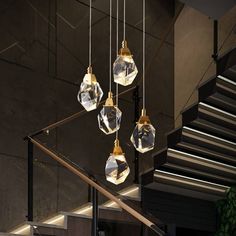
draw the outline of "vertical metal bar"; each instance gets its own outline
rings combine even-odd
[[[139,86],[137,86],[134,91],[133,93],[134,107],[134,125],[135,127],[137,120],[138,122],[140,110],[139,104],[140,102],[139,90]],[[134,177],[134,183],[139,184],[139,153],[134,147],[134,172],[135,170]]]
[[[27,214],[28,221],[33,221],[33,144],[29,139],[28,142],[28,216]]]
[[[50,26],[51,20],[51,1],[49,0],[48,3],[48,40],[47,45],[48,43],[47,47],[48,45],[48,59],[47,57],[48,61],[48,74],[50,74],[50,37],[51,31],[50,27],[52,26]]]
[[[91,195],[91,193],[92,189],[90,185],[88,183],[88,202],[92,202]]]
[[[218,21],[216,20],[214,20],[213,25],[213,53],[212,57],[217,63],[218,55]]]
[[[98,236],[98,191],[94,188],[92,188],[92,203],[93,207],[92,224],[92,234],[90,235],[94,236]]]
[[[57,78],[58,74],[57,72],[58,68],[57,69],[58,60],[57,62],[58,58],[57,58],[58,56],[58,43],[57,45],[58,37],[58,27],[57,14],[58,8],[57,4],[57,0],[55,0],[55,78]]]

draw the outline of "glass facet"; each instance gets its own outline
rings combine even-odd
[[[134,80],[138,72],[137,68],[133,59],[132,56],[120,56],[122,55],[118,56],[113,65],[113,69],[114,81],[115,82],[121,85],[126,86],[131,84]]]
[[[99,128],[106,134],[111,134],[119,130],[121,121],[122,113],[117,106],[103,106],[103,108],[98,115],[98,120]]]
[[[137,123],[136,127],[135,127],[130,139],[137,151],[144,153],[153,149],[154,148],[155,140],[155,128],[151,125],[153,124],[141,124]]]
[[[100,102],[103,95],[103,92],[98,82],[97,82],[94,74],[86,74],[84,77],[83,81],[80,86],[80,89],[77,96],[78,100],[84,108],[88,111],[89,111],[93,110],[97,108]]]
[[[126,179],[130,172],[130,169],[123,154],[119,155],[118,155],[111,153],[106,163],[105,172],[107,181],[117,185],[123,183]]]

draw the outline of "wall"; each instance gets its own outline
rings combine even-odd
[[[175,46],[175,73],[175,126],[177,127],[181,125],[181,111],[192,104],[197,101],[197,87],[205,81],[215,74],[215,64],[211,56],[213,52],[213,20],[191,7],[185,6],[178,18],[175,25],[175,34],[174,38]],[[219,19],[219,55],[236,46],[235,24],[236,20],[236,6]]]
[[[21,0],[0,1],[0,68],[1,72],[0,89],[0,104],[1,109],[0,128],[0,232],[9,229],[26,220],[27,208],[27,145],[23,140],[24,136],[49,124],[82,110],[76,99],[79,85],[86,71],[87,64],[88,28],[88,1],[70,0],[57,0],[58,11],[55,16],[55,1]],[[173,1],[164,1],[149,0],[146,7],[147,15],[146,21],[147,63],[147,105],[148,113],[157,131],[157,144],[153,153],[165,145],[164,134],[173,128],[174,108],[173,104],[174,84],[174,39],[173,26],[174,8]],[[67,125],[52,131],[48,137],[40,137],[40,139],[64,154],[70,157],[73,161],[90,170],[104,181],[104,166],[113,145],[114,137],[105,137],[97,127],[97,110],[86,114]],[[34,166],[35,220],[41,219],[61,210],[69,210],[87,201],[87,186],[40,152],[35,149]],[[98,1],[93,1],[93,69],[104,91],[105,99],[108,87],[109,11],[109,1]],[[142,55],[142,1],[127,1],[127,37],[129,45],[139,70],[137,81],[141,81]],[[133,149],[129,139],[134,124],[132,92],[121,98],[120,107],[123,112],[122,128],[120,132],[120,139],[131,169],[131,173],[126,183],[118,187],[108,184],[109,188],[117,190],[131,184],[133,180]],[[140,162],[142,170],[152,165],[151,152],[141,157]],[[115,44],[115,31],[113,31],[112,49],[113,61],[116,55]],[[122,6],[120,6],[120,42],[122,37]],[[55,35],[57,22],[57,39]],[[115,18],[112,24],[115,28]],[[122,92],[127,88],[121,88]]]

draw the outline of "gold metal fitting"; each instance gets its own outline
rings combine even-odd
[[[132,55],[127,45],[127,41],[125,40],[123,41],[122,42],[122,48],[120,48],[119,53],[120,56],[132,56]]]
[[[90,64],[88,68],[87,67],[87,72],[88,74],[92,74],[92,66]]]
[[[151,122],[149,118],[150,117],[146,115],[146,109],[142,109],[142,112],[138,122],[138,124],[150,124]]]
[[[87,73],[85,77],[84,77],[87,82],[89,83],[93,82],[91,83],[96,83],[97,82],[95,74],[92,73],[92,67],[90,64],[89,67],[87,69]]]
[[[109,91],[108,94],[108,98],[106,99],[105,106],[114,106],[113,97],[113,95],[111,91]]]
[[[123,152],[119,144],[119,140],[117,138],[114,143],[114,147],[113,152],[114,155],[122,155],[123,153]]]

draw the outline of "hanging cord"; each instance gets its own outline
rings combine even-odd
[[[109,90],[111,93],[112,87],[112,66],[111,55],[112,51],[111,53],[112,49],[112,0],[110,0],[110,35],[109,50]]]
[[[119,28],[119,0],[116,1],[117,3],[116,9],[117,7],[116,18],[117,18],[116,21],[116,49],[117,55],[118,57],[119,45],[118,47],[119,39],[119,30],[118,32]],[[119,86],[117,82],[116,85],[116,105],[118,109],[119,97]],[[117,140],[119,136],[119,132],[117,129],[116,134],[116,138]],[[117,124],[116,122],[116,127],[118,124],[118,120],[116,120]]]
[[[92,38],[92,31],[91,33],[92,28],[91,30],[92,26],[92,0],[90,0],[89,11],[89,66],[91,66],[92,50],[91,46],[92,42],[90,41],[92,41],[91,36]]]
[[[143,110],[147,109],[146,108],[146,106],[145,102],[146,104],[145,98],[146,100],[145,87],[145,29],[146,31],[145,27],[146,29],[145,25],[146,27],[145,22],[145,0],[143,0]]]
[[[124,16],[123,21],[123,39],[125,42],[126,34],[126,0],[124,0],[124,5],[123,9],[124,7],[123,18]]]

